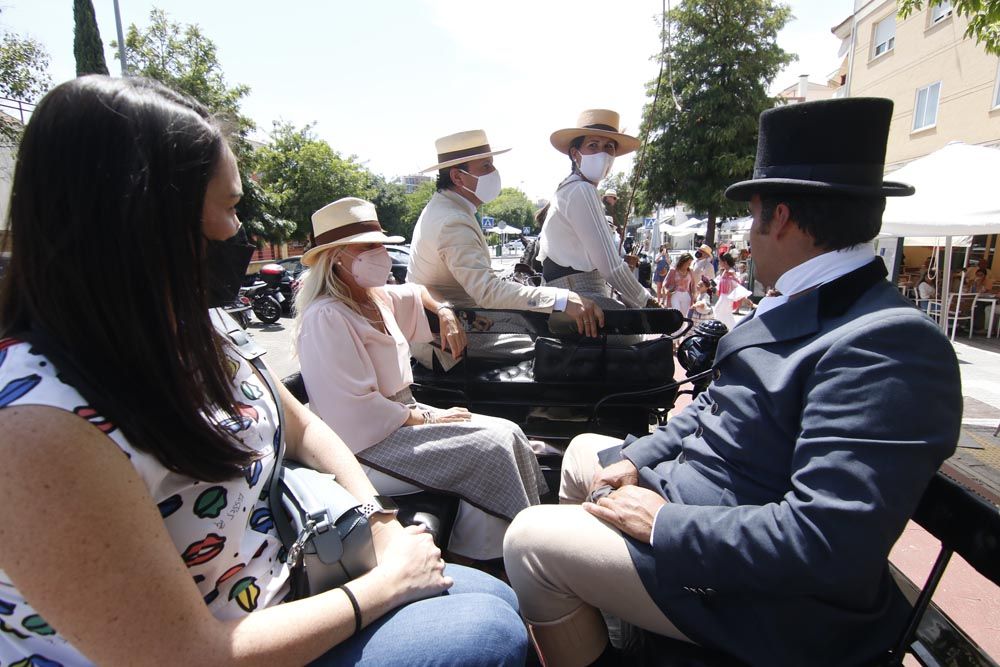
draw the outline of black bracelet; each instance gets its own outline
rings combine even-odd
[[[355,621],[354,635],[359,634],[362,628],[362,619],[360,607],[354,595],[346,585],[343,585],[338,588],[343,591],[349,600],[353,608]]]

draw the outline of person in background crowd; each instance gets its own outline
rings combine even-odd
[[[690,318],[696,322],[715,319],[714,309],[712,303],[715,293],[716,288],[712,282],[706,279],[702,279],[697,282],[695,286],[695,300],[691,308],[690,314]]]
[[[720,272],[715,280],[718,290],[718,300],[715,306],[716,319],[723,322],[731,331],[735,326],[734,312],[737,308],[737,303],[728,298],[735,289],[742,284],[738,278],[734,268],[735,261],[730,254],[724,253],[719,256]]]
[[[665,288],[665,281],[670,268],[670,261],[666,245],[661,245],[659,249],[653,265],[653,282],[656,287],[656,297],[658,302],[661,306],[665,304],[666,295]]]
[[[571,159],[571,174],[559,184],[550,202],[549,216],[540,236],[544,280],[548,285],[573,289],[593,299],[603,308],[643,307],[654,301],[621,258],[607,229],[605,214],[595,186],[607,176],[615,157],[634,151],[640,145],[637,139],[618,131],[619,118],[617,112],[596,109],[584,111],[580,116],[576,127],[558,130],[549,137],[552,145]],[[612,298],[612,287],[620,294],[625,305]]]
[[[694,262],[691,268],[696,281],[705,276],[710,280],[715,280],[716,272],[713,262],[713,251],[711,247],[706,244],[702,244],[694,254]]]
[[[528,644],[512,590],[482,572],[444,564],[429,534],[416,527],[402,528],[391,514],[368,512],[378,566],[342,587],[291,601],[285,550],[276,530],[268,495],[277,437],[283,437],[288,458],[332,475],[362,503],[371,503],[376,492],[341,439],[277,382],[283,416],[264,376],[212,321],[226,316],[218,307],[234,299],[254,248],[241,235],[235,208],[242,194],[237,162],[218,123],[201,104],[148,79],[83,76],[54,87],[37,105],[20,141],[10,204],[12,266],[0,294],[0,431],[0,536],[0,664],[46,666],[169,664],[216,665],[475,664],[522,666]]]
[[[696,281],[691,267],[693,260],[692,254],[684,253],[679,257],[675,266],[670,269],[665,280],[666,298],[666,307],[676,309],[686,317],[694,298],[694,286]]]

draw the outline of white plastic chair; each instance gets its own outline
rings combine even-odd
[[[959,321],[968,321],[970,339],[972,335],[972,326],[973,308],[977,295],[969,293],[960,294],[952,292],[949,296],[949,305],[947,311],[947,321],[946,328],[951,327],[950,340],[954,341]],[[942,305],[940,299],[934,299],[921,303],[926,303],[925,313],[939,320]]]

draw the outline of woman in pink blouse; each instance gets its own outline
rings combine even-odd
[[[359,198],[343,198],[317,211],[312,217],[316,245],[303,256],[303,264],[310,267],[296,297],[296,342],[311,407],[345,442],[363,464],[375,488],[384,495],[402,495],[423,489],[444,491],[462,498],[448,548],[451,553],[478,561],[501,558],[503,536],[510,520],[522,509],[537,502],[547,488],[527,438],[515,424],[505,420],[472,414],[463,408],[438,409],[415,403],[411,393],[410,343],[433,341],[425,310],[436,312],[441,323],[441,347],[458,359],[466,345],[465,335],[449,305],[435,301],[424,287],[416,284],[385,285],[392,264],[383,244],[403,241],[382,232],[374,205]]]

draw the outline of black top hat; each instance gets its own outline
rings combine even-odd
[[[838,194],[863,197],[908,196],[915,193],[913,186],[883,180],[886,145],[893,106],[892,100],[880,98],[845,98],[788,105],[767,110],[760,115],[758,147],[752,179],[731,185],[725,192],[727,198],[746,202],[754,194]]]

